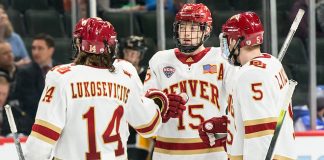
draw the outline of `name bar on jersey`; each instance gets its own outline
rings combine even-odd
[[[128,88],[120,84],[109,82],[102,82],[86,81],[84,82],[75,82],[70,84],[72,93],[72,99],[82,98],[91,97],[107,97],[116,99],[126,103],[128,98],[128,95],[130,91]]]

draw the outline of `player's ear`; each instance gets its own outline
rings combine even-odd
[[[209,33],[210,35],[210,33],[212,30],[213,29],[209,26],[207,26],[206,29],[206,33]]]

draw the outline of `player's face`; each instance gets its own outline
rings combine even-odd
[[[14,58],[11,47],[9,43],[3,43],[1,44],[0,45],[0,67],[4,67],[5,68],[10,67],[12,66],[14,62]]]
[[[128,61],[134,65],[135,66],[139,65],[141,59],[139,58],[141,58],[141,54],[140,51],[135,50],[131,49],[125,49],[123,50],[124,54],[124,59]]]
[[[194,46],[198,45],[201,41],[202,35],[203,37],[203,33],[201,30],[201,25],[200,27],[199,23],[189,22],[181,22],[179,25],[178,33],[179,35],[180,42],[182,45],[189,46]]]
[[[46,40],[39,39],[37,39],[33,41],[32,46],[32,54],[33,58],[37,64],[42,65],[46,65],[51,61],[53,52],[54,52],[54,48],[52,47],[48,47],[45,41]]]
[[[9,90],[9,84],[0,84],[0,107],[5,105],[6,100],[8,96]]]

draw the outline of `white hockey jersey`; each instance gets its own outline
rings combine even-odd
[[[46,84],[41,98],[39,104],[36,119],[26,145],[26,160],[30,159],[34,160],[38,159],[43,160],[50,157],[52,147],[54,147],[52,154],[56,159],[71,160],[82,160],[107,159],[111,160],[118,159],[127,159],[127,141],[129,134],[128,127],[128,123],[134,127],[142,136],[147,137],[154,136],[161,124],[161,120],[158,107],[152,100],[142,97],[142,85],[135,80],[139,78],[134,67],[129,63],[125,61],[115,62],[116,71],[112,73],[104,68],[98,68],[82,65],[76,65],[72,64],[59,66],[52,69],[46,76]]]
[[[218,159],[223,160],[228,159],[223,147],[219,144],[212,148],[210,146],[203,143],[199,136],[198,127],[202,122],[216,116],[221,116],[225,114],[226,100],[226,93],[224,92],[223,77],[225,75],[226,69],[229,65],[227,61],[222,57],[220,48],[208,48],[194,56],[187,56],[181,53],[176,49],[157,52],[149,62],[149,68],[144,85],[144,90],[155,88],[163,90],[166,93],[174,93],[178,94],[183,92],[187,93],[189,99],[186,105],[186,109],[183,113],[182,117],[176,119],[172,118],[166,123],[163,123],[158,133],[154,150],[153,160],[177,160],[181,159],[192,160],[203,160]]]
[[[232,93],[229,97],[228,114],[229,119],[227,141],[227,151],[231,160],[261,160],[265,159],[280,111],[282,107],[289,107],[287,106],[283,106],[285,94],[287,93],[288,87],[288,78],[280,62],[274,57],[268,54],[261,54],[263,55],[253,59],[238,69],[234,77],[234,83],[232,83]],[[283,123],[276,145],[274,153],[274,159],[279,160],[286,160],[295,159],[294,146],[294,132],[291,106],[290,106]]]

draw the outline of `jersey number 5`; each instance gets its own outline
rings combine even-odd
[[[259,99],[260,101],[263,97],[263,93],[261,89],[260,88],[262,85],[262,83],[252,83],[251,85],[252,91],[256,94],[253,95],[253,99],[258,101]]]
[[[115,156],[119,156],[124,154],[124,149],[122,145],[121,138],[119,132],[120,121],[123,115],[124,110],[122,106],[118,106],[115,110],[108,125],[108,126],[102,136],[104,143],[107,143],[118,142],[117,149],[115,149]],[[95,125],[95,107],[91,106],[88,111],[84,114],[83,115],[83,119],[87,120],[88,140],[89,148],[89,152],[86,153],[86,159],[88,160],[97,159],[101,159],[100,152],[97,151],[96,144],[96,135],[95,130],[96,132]],[[115,135],[111,135],[111,134],[114,128],[116,132],[116,134]]]

